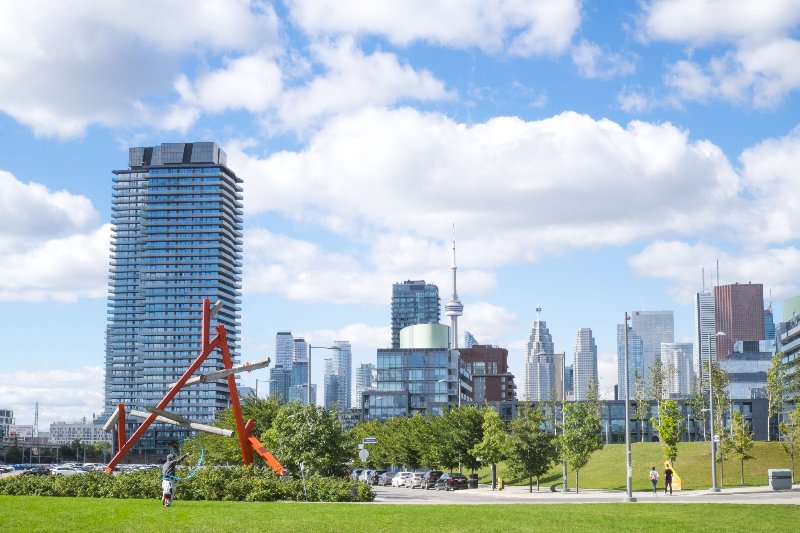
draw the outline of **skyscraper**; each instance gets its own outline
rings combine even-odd
[[[458,349],[458,317],[463,315],[463,306],[457,294],[456,273],[457,273],[455,239],[454,230],[453,230],[452,253],[452,296],[445,306],[445,314],[451,318],[451,345],[452,349]]]
[[[642,340],[643,370],[639,373],[647,383],[651,383],[651,370],[654,363],[660,359],[661,343],[672,343],[674,339],[674,316],[673,311],[665,310],[663,311],[634,311],[631,315],[631,327]]]
[[[324,406],[328,409],[336,409],[341,413],[347,408],[344,404],[344,377],[339,368],[335,358],[326,358],[324,361]]]
[[[557,388],[556,377],[561,375],[560,366],[556,373],[554,346],[551,336],[545,322],[540,319],[541,307],[537,305],[536,312],[536,318],[530,330],[527,344],[525,366],[525,400],[532,401],[546,401],[551,399],[551,393],[555,394]]]
[[[374,389],[376,384],[376,380],[377,374],[375,365],[371,363],[362,363],[356,371],[356,391],[355,396],[356,400],[355,405],[360,408],[364,391]]]
[[[334,357],[339,373],[342,377],[342,381],[340,395],[340,400],[339,404],[342,411],[351,408],[352,384],[352,351],[350,341],[334,341],[334,345],[340,349],[333,351]]]
[[[391,311],[392,337],[392,348],[400,348],[400,330],[408,326],[420,324],[439,323],[440,317],[440,301],[438,287],[433,284],[426,284],[424,280],[409,280],[402,283],[393,284]]]
[[[232,359],[237,363],[239,354],[242,224],[242,181],[227,165],[225,152],[212,142],[195,143],[166,143],[152,147],[136,147],[129,150],[128,170],[114,170],[112,204],[112,244],[109,292],[109,318],[106,337],[105,411],[108,416],[120,402],[130,409],[143,410],[158,403],[166,393],[169,384],[178,380],[201,351],[200,312],[202,300],[220,301],[223,305],[214,319],[226,327]],[[228,403],[230,393],[222,380],[195,385],[180,392],[169,405],[170,411],[198,422],[211,422]],[[143,450],[161,453],[167,449],[167,441],[184,439],[187,431],[174,426],[155,425],[140,441]],[[221,354],[212,352],[203,365],[201,372],[223,369]]]
[[[704,292],[695,294],[695,326],[696,344],[698,348],[697,357],[695,363],[698,379],[700,379],[703,388],[707,391],[708,381],[708,362],[710,356],[712,361],[717,361],[716,349],[717,345],[716,329],[715,308],[714,295]]]
[[[726,334],[717,339],[717,356],[719,360],[724,360],[733,349],[733,345],[738,341],[765,340],[764,320],[763,284],[739,284],[735,284],[718,286],[714,287],[716,329]]]
[[[643,343],[641,336],[636,333],[630,325],[628,328],[628,387],[631,397],[633,397],[634,392],[635,374],[644,380],[644,366]],[[618,372],[618,399],[626,399],[625,366],[624,362],[625,346],[625,326],[622,324],[617,324],[617,350]]]
[[[464,347],[466,348],[470,348],[480,343],[476,340],[476,339],[470,332],[465,330],[464,335]]]
[[[661,350],[662,364],[665,371],[666,383],[666,391],[672,397],[676,397],[685,398],[692,394],[694,386],[695,376],[695,370],[692,358],[693,356],[693,347],[692,343],[662,343]]]
[[[300,337],[294,338],[293,357],[293,361],[303,360],[307,361],[308,357],[308,345],[304,338]]]
[[[596,343],[590,328],[580,328],[577,333],[575,342],[573,363],[572,367],[573,373],[573,393],[576,401],[586,400],[590,382],[593,380],[597,383],[598,376],[597,359],[597,348]]]
[[[278,331],[276,335],[275,346],[275,360],[273,364],[275,366],[280,365],[286,368],[291,367],[294,357],[295,350],[293,334],[289,331]]]

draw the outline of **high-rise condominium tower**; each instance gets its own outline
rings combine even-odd
[[[440,301],[438,287],[433,284],[426,284],[424,280],[413,281],[409,280],[402,283],[393,284],[391,308],[392,342],[392,348],[400,348],[400,330],[408,326],[431,323],[439,323],[440,317]]]
[[[572,370],[573,376],[573,393],[576,401],[586,400],[590,383],[593,379],[597,384],[598,375],[597,362],[597,348],[596,343],[590,328],[580,328],[577,333],[575,343],[573,365]]]
[[[138,147],[129,149],[129,169],[114,171],[112,203],[112,239],[108,321],[106,342],[105,413],[110,414],[120,402],[130,409],[144,410],[148,406],[155,406],[200,353],[201,301],[206,298],[223,305],[214,319],[226,327],[232,358],[238,362],[239,342],[242,227],[242,181],[227,167],[226,154],[213,142],[196,143],[167,143],[152,147]],[[210,423],[228,404],[229,394],[224,380],[193,385],[180,392],[169,405],[170,411],[195,421]],[[168,450],[167,442],[185,438],[185,431],[174,426],[155,425],[140,441],[143,450],[160,453]],[[223,369],[221,354],[214,352],[206,360],[200,371]]]
[[[525,370],[525,399],[529,401],[546,401],[551,399],[551,393],[555,394],[558,387],[556,380],[561,374],[561,367],[556,368],[553,342],[545,321],[540,320],[541,307],[536,307],[536,318],[530,330],[526,351]]]
[[[628,384],[627,386],[630,396],[633,397],[635,388],[635,377],[638,375],[640,379],[644,379],[644,367],[643,344],[642,338],[629,325],[627,334],[628,346]],[[625,326],[622,324],[617,324],[617,351],[618,373],[618,399],[626,399],[625,362]]]
[[[374,389],[377,383],[377,378],[376,365],[369,363],[362,363],[356,370],[356,391],[355,395],[356,401],[354,405],[361,408],[363,393],[368,390]]]
[[[281,365],[285,368],[290,368],[294,359],[295,349],[294,339],[292,333],[289,331],[280,331],[276,333],[275,348],[275,361],[273,362],[273,366]]]
[[[765,340],[764,322],[763,284],[740,284],[736,283],[731,285],[714,286],[716,329],[720,332],[724,332],[725,336],[720,336],[717,341],[717,356],[719,360],[725,360],[733,349],[733,345],[738,341]]]
[[[693,350],[693,345],[690,343],[663,343],[661,349],[662,364],[665,371],[666,391],[669,395],[685,398],[692,394],[694,385],[695,372],[692,358]]]

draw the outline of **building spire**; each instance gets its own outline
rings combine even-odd
[[[455,234],[455,229],[453,223],[452,254],[452,285],[453,293],[451,299],[445,306],[445,314],[451,318],[451,345],[453,349],[458,349],[458,331],[457,322],[458,316],[463,315],[463,305],[457,295],[457,274],[456,257]]]

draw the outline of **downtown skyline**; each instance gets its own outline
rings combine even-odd
[[[289,330],[315,347],[350,341],[353,367],[376,362],[376,350],[391,345],[391,285],[411,279],[437,284],[443,305],[452,296],[452,226],[458,251],[459,345],[468,330],[481,343],[509,348],[509,366],[521,387],[528,332],[540,305],[557,353],[565,353],[570,364],[577,330],[590,327],[596,341],[601,390],[607,397],[616,382],[616,328],[626,312],[672,310],[675,343],[694,342],[694,294],[715,285],[718,259],[720,283],[764,283],[764,299],[780,317],[780,301],[800,293],[800,221],[796,170],[800,165],[800,74],[795,59],[800,51],[800,6],[796,0],[745,2],[661,0],[606,3],[584,1],[424,3],[387,1],[370,10],[355,1],[280,2],[208,0],[187,11],[181,2],[8,2],[0,49],[9,62],[0,73],[0,272],[0,313],[8,338],[0,376],[0,408],[13,408],[18,423],[33,423],[33,402],[40,402],[40,421],[75,420],[101,413],[113,170],[125,167],[129,147],[174,142],[215,142],[227,152],[229,167],[245,181],[241,361],[273,357],[275,333]],[[313,350],[312,377],[322,401],[323,354]],[[242,376],[242,385],[268,382],[268,370]]]

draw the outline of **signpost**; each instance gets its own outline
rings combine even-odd
[[[365,444],[373,444],[377,443],[377,438],[373,437],[365,437],[362,442]]]
[[[358,454],[360,459],[362,462],[366,462],[369,456],[369,451],[365,448],[360,450],[359,450]]]

